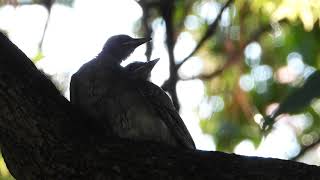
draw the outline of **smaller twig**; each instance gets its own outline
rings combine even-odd
[[[261,36],[263,34],[266,32],[267,32],[273,29],[272,23],[267,23],[269,24],[266,24],[262,26],[257,30],[253,33],[252,34],[248,41],[247,40],[246,45],[254,41],[257,41]],[[283,19],[275,23],[279,23],[277,24],[282,25],[288,22],[286,19]]]
[[[186,78],[181,78],[183,77],[179,78],[183,81],[195,80],[196,79],[207,80],[215,77],[221,74],[224,70],[224,68],[221,68],[209,74],[202,74],[195,76],[188,77]]]
[[[241,56],[243,49],[244,48],[240,48],[240,49],[230,55],[227,61],[222,67],[217,70],[214,71],[208,74],[201,74],[196,76],[185,78],[179,78],[184,81],[192,80],[196,79],[207,80],[211,79],[219,75],[226,69],[234,64],[235,64],[241,60]]]
[[[50,19],[51,11],[52,10],[48,9],[48,16],[46,20],[46,21],[42,35],[41,39],[39,43],[39,50],[41,53],[42,49],[42,48],[44,40],[47,30]]]
[[[41,39],[39,43],[39,50],[41,53],[42,49],[42,48],[44,40],[47,30],[51,15],[51,10],[52,6],[55,2],[55,0],[46,0],[42,2],[42,5],[45,6],[46,10],[47,8],[48,14],[44,28]]]
[[[210,37],[215,34],[216,30],[217,30],[218,24],[222,16],[223,11],[234,1],[232,0],[228,0],[225,4],[220,10],[220,11],[217,16],[214,22],[211,23],[208,28],[206,32],[199,41],[198,43],[192,52],[186,57],[178,64],[177,63],[176,70],[177,70],[189,59],[197,52]]]
[[[236,62],[238,61],[233,59],[239,57],[240,59],[240,54],[247,45],[254,41],[256,41],[266,32],[271,30],[272,29],[272,25],[271,24],[267,24],[263,26],[262,26],[252,34],[248,40],[244,43],[238,52],[231,56],[230,56],[228,61],[226,62]],[[207,80],[215,77],[221,74],[225,69],[229,67],[232,63],[227,63],[221,68],[208,74],[199,74],[201,75],[185,78],[180,78],[180,79],[185,81],[197,79]],[[282,24],[283,24],[287,22],[287,20],[281,20],[277,23]]]

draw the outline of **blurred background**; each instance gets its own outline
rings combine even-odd
[[[100,51],[107,38],[116,34],[126,34],[136,37],[151,36],[154,41],[137,49],[123,65],[136,61],[145,61],[160,57],[159,61],[152,73],[151,81],[160,86],[168,92],[190,131],[198,149],[231,152],[243,155],[269,157],[295,160],[316,165],[320,165],[320,102],[314,94],[307,103],[302,98],[309,93],[303,90],[304,85],[309,76],[320,67],[320,1],[314,0],[147,0],[108,0],[0,0],[0,31],[4,32],[36,65],[40,69],[48,75],[64,95],[69,98],[69,87],[70,77],[84,63],[95,57]],[[0,179],[13,179],[6,168],[4,161],[0,158]],[[263,117],[271,117],[273,125],[267,133],[263,133],[261,129]],[[284,101],[287,109],[293,104],[296,108],[282,111],[278,117],[271,116]],[[316,92],[320,80],[313,82]]]

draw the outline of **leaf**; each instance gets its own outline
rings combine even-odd
[[[43,51],[38,51],[35,57],[32,58],[32,61],[35,63],[39,61],[44,58],[44,56],[42,52]]]
[[[264,122],[263,125],[263,130],[270,130],[275,121],[275,118],[282,114],[287,113],[297,113],[297,112],[302,110],[308,106],[314,98],[319,97],[320,95],[320,71],[316,71],[310,75],[302,87],[298,89],[287,97],[271,115],[266,117]]]

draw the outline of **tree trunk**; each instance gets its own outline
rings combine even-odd
[[[153,179],[248,179],[320,179],[320,171],[318,167],[295,162],[266,158],[248,157],[218,152],[193,151],[183,150],[152,142],[127,140],[108,136],[97,127],[93,126],[93,122],[69,103],[58,91],[54,86],[34,65],[24,54],[1,33],[0,38],[0,135],[1,149],[9,170],[16,179],[30,180],[49,179]]]

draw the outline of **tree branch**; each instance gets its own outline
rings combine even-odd
[[[180,78],[180,79],[185,81],[190,80],[199,79],[204,80],[208,80],[213,78],[219,75],[224,72],[224,70],[233,65],[237,63],[241,60],[243,49],[243,47],[239,49],[231,55],[229,56],[228,60],[226,60],[227,63],[225,64],[220,68],[219,69],[212,72],[208,74],[199,74],[201,75],[185,78]]]
[[[143,11],[142,21],[143,27],[144,37],[151,37],[153,32],[153,31],[149,24],[150,24],[150,20],[149,22],[150,16],[150,7],[146,1],[144,0],[139,0],[138,3],[142,9]],[[146,43],[146,50],[145,54],[148,62],[149,61],[150,61],[151,56],[153,47],[153,45],[151,41],[150,41]]]
[[[318,167],[295,162],[266,158],[248,157],[218,152],[190,151],[176,148],[152,142],[142,141],[135,141],[97,134],[93,121],[77,110],[62,96],[54,86],[34,65],[26,56],[0,32],[0,145],[7,165],[11,173],[17,180],[22,179],[26,180],[43,179],[53,180],[60,179],[90,179],[94,180],[105,179],[215,179],[227,180],[234,179],[258,179],[262,180],[277,179],[317,179],[320,175],[320,171]]]
[[[201,75],[185,78],[181,78],[180,76],[180,79],[185,81],[197,79],[206,80],[208,80],[215,77],[219,75],[227,68],[231,65],[235,64],[235,62],[239,62],[241,58],[242,53],[245,47],[249,44],[254,41],[256,41],[265,33],[273,29],[271,24],[267,24],[263,26],[262,26],[254,32],[251,35],[248,39],[236,52],[229,56],[229,57],[226,64],[222,67],[219,69],[212,72],[208,74],[199,74]],[[287,23],[287,20],[280,20],[278,23],[281,25]]]
[[[43,2],[42,0],[42,5],[46,8],[48,12],[48,16],[46,20],[42,35],[39,45],[39,50],[41,53],[42,49],[42,48],[44,40],[47,30],[51,15],[51,10],[53,3],[54,5],[55,0],[44,0]]]
[[[178,75],[176,69],[175,59],[174,54],[174,49],[176,41],[176,37],[174,34],[173,19],[174,9],[175,11],[174,5],[174,1],[168,0],[163,0],[161,4],[161,10],[162,16],[165,22],[166,32],[166,43],[169,59],[169,69],[170,75],[169,79],[165,82],[163,86],[162,86],[165,91],[168,91],[171,96],[172,101],[176,109],[179,111],[180,107],[180,106],[176,90],[176,84],[178,79]]]
[[[177,63],[176,70],[177,70],[189,59],[199,50],[210,37],[214,35],[217,29],[218,25],[219,22],[222,16],[223,11],[234,1],[232,0],[228,0],[225,4],[220,10],[220,11],[217,16],[215,20],[209,26],[206,32],[201,38],[196,46],[193,51],[178,64]]]

